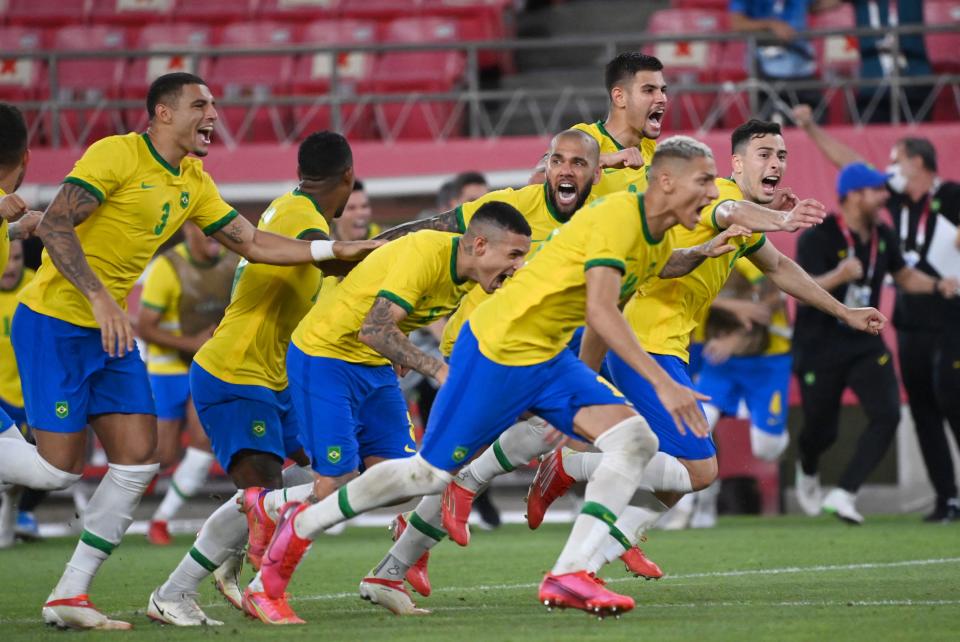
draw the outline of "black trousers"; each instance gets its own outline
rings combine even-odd
[[[953,332],[920,332],[898,331],[898,340],[901,376],[906,389],[920,447],[929,478],[941,502],[959,496],[943,419],[948,421],[955,438],[960,444],[960,335],[960,328],[955,328]]]
[[[892,357],[885,348],[849,357],[838,365],[822,368],[806,363],[799,370],[804,424],[798,440],[798,444],[801,466],[807,475],[817,474],[819,458],[835,442],[838,432],[842,393],[848,386],[856,394],[868,418],[868,424],[859,439],[854,453],[839,481],[839,487],[853,493],[857,491],[886,453],[895,436],[900,417],[899,392]]]

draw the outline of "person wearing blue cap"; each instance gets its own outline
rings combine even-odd
[[[859,525],[864,521],[855,504],[857,491],[883,457],[893,439],[900,419],[899,389],[890,352],[881,337],[856,332],[814,308],[800,304],[798,308],[793,342],[794,368],[800,380],[804,424],[798,440],[797,497],[802,509],[812,516],[822,511],[834,514],[845,521]],[[841,214],[828,216],[822,225],[808,230],[799,238],[797,262],[834,296],[850,307],[878,306],[884,278],[889,273],[902,291],[953,297],[958,285],[955,279],[936,279],[906,264],[895,231],[879,219],[887,197],[887,175],[862,162],[853,162],[841,168],[836,185]],[[818,473],[818,459],[836,440],[842,393],[848,386],[856,393],[869,421],[847,466],[834,490],[822,498]]]

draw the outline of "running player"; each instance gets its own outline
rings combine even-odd
[[[646,529],[685,493],[705,488],[717,475],[716,450],[712,441],[677,432],[670,417],[647,382],[640,379],[615,351],[605,359],[617,385],[649,421],[660,442],[660,449],[645,472],[638,503],[624,511],[616,525],[625,539],[610,538],[590,565],[591,572],[621,555],[630,568],[632,550]],[[801,201],[788,212],[775,211],[760,205],[792,202],[793,197],[776,191],[785,169],[786,151],[778,124],[752,120],[732,132],[733,179],[716,179],[719,196],[702,211],[699,224],[691,231],[676,229],[674,243],[687,245],[710,237],[733,223],[755,230],[793,230],[817,224],[826,213],[816,201]],[[640,289],[623,311],[637,339],[675,379],[689,386],[688,351],[691,330],[699,324],[730,273],[734,261],[725,258],[706,261],[690,274],[677,280],[654,280]],[[759,231],[736,254],[747,257],[781,290],[846,322],[852,328],[877,334],[887,320],[873,308],[846,308],[815,283],[796,263],[782,255]],[[576,452],[565,457],[558,451],[543,458],[528,495],[528,522],[533,529],[540,525],[546,508],[576,481],[587,479],[596,469],[600,455]],[[588,331],[580,354],[592,367],[598,367],[606,348]]]
[[[193,220],[208,235],[213,235],[229,249],[256,262],[296,265],[332,258],[356,258],[373,247],[371,242],[349,245],[323,241],[297,241],[258,230],[223,201],[201,162],[187,155],[206,156],[217,115],[211,93],[202,79],[191,74],[177,73],[161,76],[152,83],[146,100],[150,121],[147,133],[108,137],[92,145],[78,161],[44,214],[36,232],[45,244],[44,260],[35,278],[21,293],[13,324],[12,339],[23,383],[27,421],[34,430],[37,447],[15,439],[0,450],[0,480],[41,489],[67,488],[80,478],[86,449],[86,426],[89,422],[107,453],[108,470],[84,513],[84,530],[73,556],[43,609],[43,621],[63,628],[129,629],[130,623],[109,619],[92,605],[87,594],[95,572],[120,542],[144,491],[157,472],[155,407],[144,364],[135,349],[132,325],[123,308],[128,293],[158,247],[188,220]]]
[[[313,474],[296,465],[280,472],[285,457],[290,456],[300,465],[309,465],[298,438],[299,427],[292,405],[285,362],[291,334],[330,279],[313,266],[279,267],[242,261],[237,271],[231,301],[213,337],[198,351],[191,369],[191,388],[200,418],[219,462],[239,489],[311,483]],[[219,507],[204,524],[193,546],[164,583],[151,594],[147,613],[153,619],[180,626],[217,625],[195,604],[199,584],[213,571],[217,587],[236,608],[243,609],[243,594],[238,582],[240,554],[247,537],[247,523],[237,504],[243,497],[242,491]],[[274,200],[260,218],[257,229],[293,239],[327,240],[331,223],[342,213],[354,183],[352,152],[345,138],[333,132],[318,132],[307,137],[298,147],[298,187]],[[259,608],[278,620],[293,616],[284,601],[260,601]],[[249,552],[254,567],[259,569],[259,556],[255,550]],[[323,269],[337,273],[338,266],[326,262]],[[252,503],[259,506],[255,492]]]
[[[477,449],[491,442],[525,410],[536,412],[562,431],[594,442],[604,458],[587,487],[588,500],[558,561],[541,586],[541,601],[604,613],[618,613],[633,608],[633,599],[610,592],[584,571],[600,539],[591,534],[599,523],[612,523],[631,497],[645,466],[656,451],[657,440],[645,422],[613,387],[601,380],[565,348],[572,334],[586,320],[637,369],[653,380],[675,419],[706,435],[706,423],[698,411],[696,393],[675,383],[639,346],[617,307],[618,301],[655,274],[684,274],[706,257],[732,250],[723,234],[718,242],[672,255],[666,231],[678,222],[694,228],[698,210],[716,196],[714,163],[709,149],[692,139],[678,137],[662,144],[652,162],[653,185],[645,196],[622,192],[598,201],[572,219],[499,294],[478,306],[463,329],[451,357],[450,376],[440,390],[420,453],[409,459],[381,463],[318,503],[289,504],[264,557],[262,572],[267,594],[280,596],[312,539],[332,525],[361,512],[411,496],[440,492]],[[379,602],[409,599],[401,579],[389,580],[372,577],[361,582],[361,596]]]
[[[172,477],[166,494],[150,521],[147,537],[152,544],[168,545],[171,541],[167,525],[182,505],[199,490],[205,480],[214,458],[190,397],[188,372],[193,356],[212,334],[228,303],[237,260],[236,255],[226,252],[215,239],[205,236],[193,223],[187,222],[182,229],[186,240],[163,254],[148,270],[141,296],[137,328],[140,335],[148,344],[147,369],[157,409],[158,425],[158,457],[161,467],[171,466],[179,460],[181,428],[185,429],[191,442]]]

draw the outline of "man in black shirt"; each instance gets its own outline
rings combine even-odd
[[[797,473],[797,492],[802,508],[811,515],[823,510],[854,524],[864,520],[855,507],[856,492],[887,451],[900,420],[899,393],[891,356],[881,337],[855,331],[816,309],[799,304],[793,342],[794,368],[801,381],[804,426],[798,441],[800,456]],[[919,295],[952,297],[958,285],[954,279],[936,279],[906,264],[895,231],[879,221],[881,210],[887,198],[886,175],[863,163],[852,163],[841,170],[836,183],[842,214],[828,216],[821,225],[804,233],[799,240],[797,261],[826,290],[850,307],[877,306],[885,276],[890,273],[901,292]],[[848,386],[855,392],[868,417],[868,424],[837,487],[821,501],[817,471],[819,457],[836,440],[842,391]]]
[[[944,428],[944,418],[948,421],[956,440],[960,442],[960,359],[960,299],[946,300],[929,295],[898,291],[894,320],[897,331],[901,375],[907,394],[919,443],[929,477],[937,495],[935,509],[924,519],[934,522],[960,520],[960,502],[953,465]],[[938,218],[943,217],[953,225],[960,223],[960,183],[940,180],[937,176],[937,154],[930,141],[922,138],[903,138],[892,149],[888,184],[891,194],[887,204],[901,250],[907,264],[935,278],[940,275],[926,260]],[[795,120],[827,158],[839,167],[862,159],[855,151],[830,136],[811,119],[809,106],[800,106],[794,110]]]

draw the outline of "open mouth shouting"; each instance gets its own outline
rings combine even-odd
[[[200,146],[207,146],[211,144],[212,136],[214,127],[212,123],[208,123],[200,126],[197,130],[197,136]]]
[[[781,179],[781,175],[775,174],[763,177],[761,181],[761,190],[763,195],[771,199],[774,197],[776,189]]]
[[[566,210],[576,206],[578,198],[578,191],[576,186],[572,181],[562,180],[557,185],[556,193],[557,205],[562,209]]]
[[[661,107],[657,107],[648,113],[647,119],[645,125],[646,133],[653,135],[659,135],[661,128],[664,115],[664,109]]]

